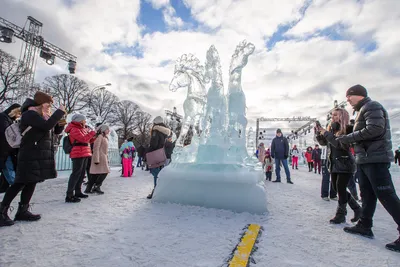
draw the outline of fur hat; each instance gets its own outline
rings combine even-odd
[[[84,115],[77,113],[78,114],[74,114],[72,117],[71,121],[73,122],[77,122],[86,121],[86,119],[85,115]]]
[[[34,96],[34,102],[35,102],[39,105],[41,105],[45,103],[53,103],[53,98],[49,95],[43,92],[39,91],[37,91]]]
[[[352,95],[367,97],[368,95],[366,88],[361,85],[357,84],[349,88],[346,93],[346,97]]]
[[[160,116],[158,116],[154,118],[153,123],[156,124],[160,124],[164,122],[163,118]]]

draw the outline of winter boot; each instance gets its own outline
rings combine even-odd
[[[30,205],[28,204],[23,204],[19,203],[19,206],[17,212],[15,216],[14,221],[36,221],[42,218],[41,217],[39,214],[32,214],[29,210]]]
[[[2,204],[0,204],[0,227],[7,226],[12,226],[14,223],[14,221],[9,218],[8,213],[9,206],[6,206]]]
[[[343,230],[348,233],[360,235],[369,238],[373,238],[374,236],[373,231],[372,233],[371,227],[364,226],[361,220],[359,220],[355,226],[349,227],[344,227],[344,229]]]
[[[95,192],[92,191],[93,187],[93,183],[88,182],[88,183],[84,192],[86,194],[91,194]]]
[[[362,211],[361,207],[360,206],[354,198],[350,195],[349,200],[348,198],[348,203],[350,207],[354,212],[354,216],[351,220],[352,223],[356,222],[360,219]]]
[[[390,250],[397,252],[400,252],[400,236],[398,239],[393,242],[386,245],[385,247]]]
[[[101,190],[100,186],[96,185],[95,186],[93,189],[93,192],[99,194],[103,194],[105,193]]]
[[[154,191],[154,188],[151,193],[147,196],[147,199],[152,199]]]
[[[339,224],[344,223],[346,218],[344,217],[347,215],[346,204],[338,204],[338,205],[335,217],[330,220],[330,223],[333,224]]]
[[[77,197],[73,196],[67,196],[65,200],[66,203],[76,203],[81,202],[81,199]]]
[[[88,198],[89,196],[85,194],[84,194],[81,192],[77,192],[76,194],[75,192],[75,197],[78,198]]]

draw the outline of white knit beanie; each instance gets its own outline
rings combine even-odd
[[[164,122],[163,118],[160,116],[158,116],[154,118],[153,123],[156,124],[160,124]]]

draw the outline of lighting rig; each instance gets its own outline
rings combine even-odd
[[[52,65],[55,63],[55,59],[58,58],[67,62],[68,69],[70,74],[74,74],[76,69],[76,62],[77,58],[73,55],[45,40],[42,35],[42,28],[43,24],[39,21],[29,15],[23,28],[22,28],[9,21],[0,17],[0,42],[6,43],[8,44],[13,43],[13,37],[17,38],[23,41],[24,49],[21,50],[20,61],[27,74],[20,80],[18,87],[25,92],[26,92],[32,87],[34,79],[36,62],[36,55],[38,55],[45,60],[47,64]],[[25,29],[27,23],[29,22],[28,29]]]

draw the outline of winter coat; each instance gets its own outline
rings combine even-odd
[[[350,150],[350,146],[343,144],[338,141],[339,138],[334,135],[334,133],[326,131],[323,135],[319,135],[317,138],[321,145],[328,145],[328,164],[330,173],[356,173],[356,168],[355,159]]]
[[[54,152],[52,143],[53,141],[52,134],[60,134],[63,130],[64,127],[58,125],[58,121],[64,116],[64,112],[60,110],[55,111],[51,117],[46,121],[38,112],[32,110],[28,110],[29,107],[37,105],[32,99],[27,99],[22,107],[22,115],[20,125],[20,131],[22,132],[29,126],[33,127],[22,137],[21,145],[18,154],[18,163],[16,172],[15,183],[34,183],[41,182],[47,179],[56,178],[57,174],[55,167]]]
[[[165,143],[165,151],[167,159],[171,159],[173,152],[173,150],[175,146],[175,142],[171,142],[167,141]]]
[[[273,172],[273,169],[274,161],[271,157],[270,159],[270,161],[267,157],[265,161],[264,172],[267,172],[268,171],[268,167],[270,167],[270,171]]]
[[[321,151],[322,153],[321,149],[317,148],[319,149],[313,149],[312,154],[312,159],[314,162],[318,162],[321,161]]]
[[[358,113],[355,122],[353,132],[345,136],[341,136],[338,140],[344,144],[354,144],[354,148],[356,156],[356,164],[379,163],[388,163],[393,161],[394,157],[392,148],[390,124],[388,113],[380,103],[373,101],[368,97],[366,97],[357,104],[354,108]]]
[[[108,156],[108,143],[109,145],[108,137],[103,135],[104,134],[100,134],[96,139],[94,143],[93,149],[93,153],[90,168],[90,174],[103,174],[108,173],[110,172]]]
[[[308,151],[305,153],[305,157],[308,163],[312,162],[313,161],[312,158],[312,152]]]
[[[256,153],[257,157],[259,161],[260,162],[264,162],[266,151],[264,146],[259,146],[259,148]]]
[[[395,162],[396,164],[399,160],[400,162],[400,150],[396,150],[395,153]]]
[[[70,142],[73,146],[70,155],[70,159],[76,158],[92,157],[91,149],[89,144],[94,142],[95,138],[96,132],[86,127],[84,127],[81,123],[77,122],[70,122],[64,132],[69,133]]]
[[[165,142],[167,137],[171,134],[171,130],[167,128],[167,126],[165,124],[161,123],[162,124],[155,124],[152,129],[151,139],[150,142],[150,146],[148,152],[148,153],[159,149],[164,147]]]
[[[5,163],[8,157],[11,156],[14,163],[16,160],[18,150],[16,149],[11,148],[8,143],[5,136],[5,132],[6,128],[7,128],[14,123],[14,121],[8,114],[12,111],[11,106],[4,111],[4,112],[0,113],[0,170],[4,168],[5,168]]]
[[[296,148],[295,148],[291,150],[291,155],[294,157],[300,157],[300,153],[298,149]]]
[[[126,159],[133,159],[135,156],[135,148],[132,142],[129,142],[124,145],[124,148],[122,152],[122,157]]]
[[[280,137],[276,136],[273,140],[271,146],[271,157],[277,159],[287,159],[289,154],[289,146],[288,142],[286,138],[282,136]]]

